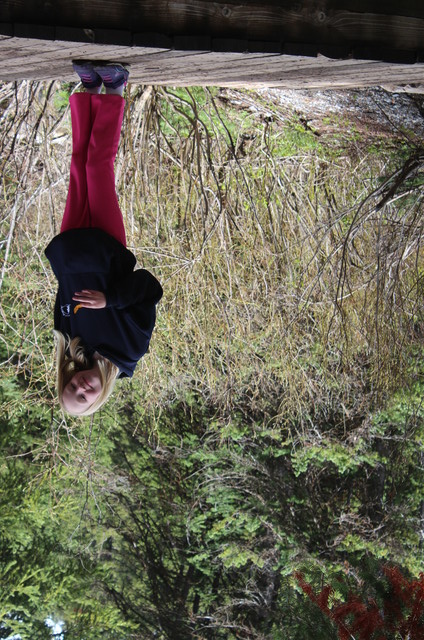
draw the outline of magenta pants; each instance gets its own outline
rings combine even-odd
[[[70,173],[70,180],[67,200],[61,227],[61,232],[71,229],[93,227],[100,228],[126,246],[126,237],[122,214],[119,206],[115,186],[114,163],[118,147],[125,103],[124,99],[116,95],[95,95],[87,93],[80,93],[70,96],[73,146]]]

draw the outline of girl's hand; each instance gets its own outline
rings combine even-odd
[[[81,304],[77,305],[84,308],[95,309],[100,309],[106,307],[106,298],[104,293],[99,291],[91,290],[83,290],[79,292],[74,293],[73,300]]]

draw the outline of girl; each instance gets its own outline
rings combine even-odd
[[[162,296],[162,288],[154,276],[144,269],[134,270],[136,258],[126,247],[125,229],[115,190],[114,163],[118,146],[124,110],[123,91],[128,79],[128,70],[121,65],[90,62],[74,62],[73,66],[87,91],[70,96],[73,144],[69,190],[60,234],[51,241],[45,252],[58,281],[58,290],[54,313],[54,324],[57,341],[57,390],[61,406],[72,415],[91,415],[107,400],[112,391],[116,378],[132,376],[138,360],[146,353],[155,323],[156,305]],[[105,94],[99,93],[105,85]]]

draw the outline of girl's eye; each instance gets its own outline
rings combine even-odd
[[[76,386],[75,384],[71,382],[70,385],[72,390],[74,391],[76,390]],[[84,395],[80,395],[79,398],[83,401],[85,402],[86,400],[86,396]]]

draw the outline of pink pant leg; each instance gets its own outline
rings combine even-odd
[[[70,178],[66,205],[61,226],[61,232],[71,229],[91,226],[87,192],[86,167],[87,155],[92,126],[91,117],[91,105],[90,94],[85,93],[71,95],[70,102],[72,129],[72,141],[73,145],[70,172]]]
[[[125,103],[124,99],[116,95],[91,95],[91,101],[92,117],[93,123],[88,151],[86,168],[88,201],[91,217],[91,226],[101,228],[126,246],[126,235],[121,211],[119,207],[115,186],[114,163],[119,143]]]
[[[60,232],[70,229],[93,227],[100,228],[114,237],[126,247],[125,229],[115,190],[114,162],[119,142],[125,102],[121,96],[81,93],[72,95],[70,99],[72,125],[73,145],[68,196]]]

